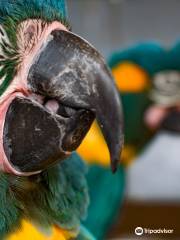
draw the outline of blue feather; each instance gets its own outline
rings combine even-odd
[[[11,14],[14,9],[19,5],[28,4],[36,9],[37,8],[52,8],[56,11],[57,11],[62,14],[61,15],[65,17],[67,13],[66,3],[65,0],[1,0],[0,3],[0,12],[6,14]]]

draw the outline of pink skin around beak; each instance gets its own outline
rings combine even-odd
[[[19,48],[21,51],[21,56],[23,60],[19,66],[19,70],[8,88],[0,98],[0,113],[1,111],[0,120],[0,170],[17,175],[31,175],[31,173],[27,174],[22,173],[13,168],[8,161],[6,156],[4,152],[3,143],[2,145],[4,123],[7,110],[13,99],[17,97],[27,97],[32,98],[38,102],[42,102],[40,99],[36,99],[36,95],[29,91],[27,81],[27,76],[32,63],[35,56],[40,49],[51,32],[56,29],[61,30],[67,31],[64,25],[59,22],[55,21],[45,27],[42,32],[40,36],[36,36],[38,40],[34,47],[24,48],[25,44],[25,36],[27,32],[32,30],[36,32],[37,25],[40,24],[40,20],[37,24],[35,20],[28,20],[23,22],[20,29],[19,35],[19,39],[21,39]]]

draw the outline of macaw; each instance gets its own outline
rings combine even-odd
[[[31,239],[36,240],[47,239],[51,240],[80,239],[93,239],[90,233],[80,225],[80,221],[85,217],[89,200],[85,176],[86,168],[78,156],[74,152],[81,143],[95,118],[96,118],[109,148],[112,172],[116,171],[123,142],[123,124],[121,104],[112,76],[102,57],[96,49],[85,40],[72,32],[65,16],[65,2],[61,0],[1,0],[0,5],[0,132],[0,187],[1,191],[0,200],[0,236],[2,240]]]
[[[151,88],[149,94],[149,99],[151,99],[151,105],[149,106],[144,114],[144,121],[154,134],[149,143],[145,147],[142,152],[138,155],[133,163],[129,168],[127,174],[127,179],[128,183],[127,188],[127,195],[128,199],[136,201],[153,202],[155,203],[161,201],[161,200],[171,202],[177,201],[180,197],[179,192],[180,188],[178,182],[180,171],[179,152],[180,136],[179,134],[180,130],[180,124],[179,126],[180,117],[180,60],[179,56],[180,52],[180,43],[176,43],[172,48],[168,49],[156,44],[156,54],[152,51],[151,53],[152,59],[149,59],[145,52],[141,59],[147,62],[151,68]]]

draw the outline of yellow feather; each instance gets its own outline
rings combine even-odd
[[[21,229],[10,235],[6,240],[68,240],[77,236],[77,232],[69,232],[61,229],[57,227],[52,227],[52,230],[50,236],[48,236],[39,231],[38,229],[29,222],[23,219]]]

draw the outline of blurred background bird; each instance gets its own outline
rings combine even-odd
[[[174,201],[179,198],[179,186],[177,183],[179,176],[179,146],[179,107],[180,101],[179,97],[180,83],[180,62],[179,58],[180,48],[180,44],[178,43],[170,49],[166,49],[159,45],[155,48],[160,50],[156,56],[152,51],[153,58],[151,64],[153,71],[151,75],[151,87],[149,93],[149,98],[151,101],[151,105],[146,110],[144,114],[143,120],[148,128],[154,133],[153,137],[145,148],[136,159],[136,160],[128,170],[128,182],[127,195],[129,199],[143,201],[160,201],[161,198],[164,201]],[[148,62],[151,62],[145,52],[142,60],[146,58]],[[169,187],[167,191],[167,186]]]
[[[178,184],[180,164],[179,159],[179,108],[180,70],[179,52],[180,54],[180,46],[179,42],[169,49],[165,48],[160,44],[153,42],[146,42],[132,46],[127,49],[115,53],[110,60],[110,64],[118,63],[112,71],[117,83],[121,88],[122,101],[125,115],[125,149],[130,144],[133,148],[134,154],[130,161],[126,162],[126,193],[124,199],[125,202],[123,210],[123,217],[121,213],[113,229],[117,235],[120,229],[122,236],[131,235],[137,226],[145,227],[150,226],[154,228],[158,228],[159,224],[167,226],[170,230],[177,224],[176,220],[178,215],[177,211],[180,197],[179,192],[179,184]],[[134,89],[134,84],[138,82],[144,91],[137,91],[137,97],[134,92],[133,90],[133,101],[129,102],[132,96],[124,96],[123,88],[127,89],[128,79],[131,79],[130,87]],[[137,71],[124,71],[124,76],[121,71],[123,65],[121,62],[124,57],[126,61],[125,66],[128,70],[133,67]],[[172,216],[168,221],[169,212],[172,212]],[[136,134],[129,136],[129,131]],[[159,213],[154,221],[154,217],[157,212]],[[138,97],[142,99],[138,103]],[[135,112],[139,112],[138,117]]]

